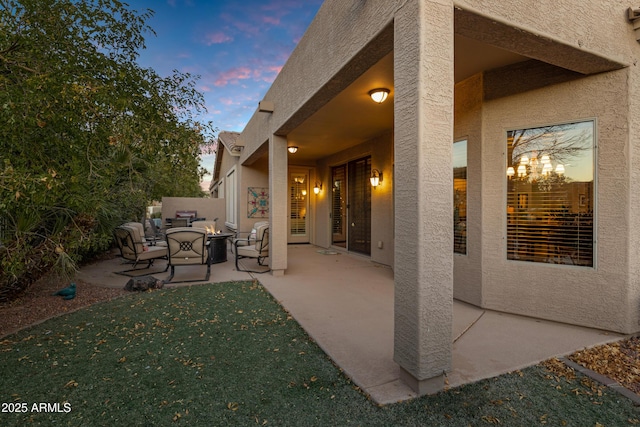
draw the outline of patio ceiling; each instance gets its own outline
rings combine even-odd
[[[393,128],[393,103],[394,99],[393,70],[393,52],[391,52],[357,78],[341,92],[294,129],[287,136],[289,145],[299,146],[298,152],[288,157],[291,164],[313,164],[315,160],[344,150],[369,140]],[[528,58],[456,34],[455,39],[455,83],[461,81],[479,72],[524,61]],[[391,92],[388,99],[383,104],[375,104],[367,93],[372,89],[380,87],[389,88]]]

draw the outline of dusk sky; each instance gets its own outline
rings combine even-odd
[[[212,122],[218,130],[241,131],[257,108],[257,104],[262,98],[313,19],[323,0],[236,0],[230,1],[208,0],[128,0],[130,7],[136,10],[152,9],[156,14],[147,22],[158,35],[146,34],[147,49],[141,52],[139,62],[141,66],[154,69],[162,76],[168,76],[174,69],[200,76],[197,87],[205,96],[208,113],[200,119]],[[203,161],[203,166],[211,171],[212,159],[208,156]]]

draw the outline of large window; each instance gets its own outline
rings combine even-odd
[[[454,253],[467,254],[467,141],[464,140],[453,143],[453,206],[454,210],[453,214],[454,238]]]
[[[507,131],[507,259],[514,260],[586,266],[593,266],[594,200],[594,121],[583,122]]]

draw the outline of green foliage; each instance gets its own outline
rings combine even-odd
[[[537,366],[406,402],[379,407],[372,402],[341,372],[286,311],[256,282],[229,282],[162,290],[128,296],[51,320],[0,340],[0,376],[3,380],[0,401],[27,406],[27,412],[0,414],[3,426],[45,425],[90,426],[150,425],[229,426],[493,426],[638,426],[638,411],[628,399],[579,375],[561,376],[557,368],[550,371],[544,366]],[[31,410],[37,401],[70,406],[69,412],[42,412]]]
[[[127,9],[127,5],[116,0],[0,0],[0,124],[0,184],[0,237],[5,248],[0,254],[0,287],[9,283],[24,287],[30,283],[29,276],[57,265],[61,273],[73,273],[75,263],[110,246],[112,228],[122,221],[141,217],[148,202],[167,196],[202,196],[199,184],[203,172],[199,166],[200,148],[206,145],[213,126],[196,122],[193,117],[204,108],[203,96],[196,90],[193,76],[176,72],[171,77],[161,78],[155,71],[137,66],[138,49],[144,48],[144,33],[154,33],[145,23],[153,11],[138,12]]]

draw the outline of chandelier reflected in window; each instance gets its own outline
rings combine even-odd
[[[562,176],[565,172],[565,166],[561,163],[552,161],[552,159],[549,154],[544,153],[538,158],[538,153],[535,151],[531,153],[531,160],[528,155],[524,154],[519,158],[517,169],[512,166],[507,167],[507,176],[509,180],[516,176],[521,179],[525,179],[531,181],[536,181],[541,178],[546,178],[550,176],[554,173],[558,176]]]

